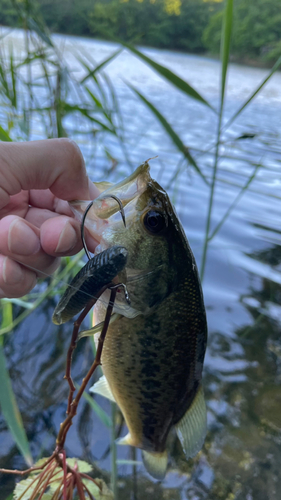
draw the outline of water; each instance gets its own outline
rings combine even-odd
[[[280,248],[281,218],[281,120],[281,73],[277,73],[250,106],[223,136],[212,224],[214,229],[256,166],[260,165],[254,180],[220,230],[210,244],[203,286],[209,326],[209,339],[204,372],[204,384],[208,409],[208,432],[204,448],[196,458],[187,462],[175,437],[171,437],[172,456],[167,476],[162,485],[150,479],[142,465],[137,465],[137,473],[132,476],[132,465],[118,464],[119,497],[123,499],[254,500],[278,500],[281,494],[281,336],[281,252]],[[201,259],[209,190],[192,168],[180,163],[181,157],[159,124],[128,87],[127,83],[134,85],[160,110],[179,134],[209,179],[212,173],[213,153],[201,154],[215,142],[216,116],[212,111],[190,99],[159,77],[138,59],[125,51],[106,68],[113,83],[123,113],[127,151],[134,166],[157,154],[159,158],[151,162],[152,174],[168,191],[175,204],[198,263]],[[56,302],[48,301],[6,339],[6,353],[15,390],[34,457],[51,454],[59,426],[64,417],[67,389],[63,379],[66,348],[69,342],[70,326],[56,327],[49,322]],[[108,451],[110,433],[84,402],[67,439],[67,454],[95,462],[99,474],[109,481],[110,459]],[[216,107],[219,100],[219,62],[201,57],[145,48],[145,53],[179,74]],[[224,120],[229,119],[266,75],[266,70],[230,64]],[[114,44],[77,38],[56,36],[56,40],[71,68],[80,71],[73,53],[79,49],[88,52],[99,62],[117,48]],[[5,422],[0,420],[1,440],[0,465],[7,467],[25,467],[6,428]],[[75,380],[80,381],[92,358],[91,344],[86,341],[79,343],[75,358]],[[112,180],[127,172],[129,168],[115,139],[106,137],[106,145],[119,161],[118,169],[110,174]],[[89,172],[93,179],[99,179],[108,163],[101,147],[94,160],[88,157]],[[0,499],[5,499],[15,478],[1,477]],[[130,449],[118,448],[118,459],[132,459]],[[102,407],[110,412],[110,403],[97,396]],[[88,145],[80,138],[80,144],[87,158]],[[11,35],[20,49],[21,34]],[[252,139],[237,139],[248,133],[255,135]],[[40,137],[40,127],[32,132],[35,137]]]

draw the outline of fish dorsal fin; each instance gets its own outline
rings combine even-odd
[[[161,453],[153,453],[142,450],[142,457],[144,465],[148,473],[153,477],[158,480],[163,480],[166,474],[168,461],[168,455],[166,450]]]
[[[191,405],[185,414],[175,427],[184,452],[187,458],[194,457],[199,452],[203,445],[205,439],[207,427],[207,420],[205,400],[202,386],[201,385]]]
[[[103,376],[88,390],[92,393],[98,394],[114,402],[115,402],[115,400],[107,380],[105,376]]]

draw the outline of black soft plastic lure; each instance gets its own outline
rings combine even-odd
[[[69,286],[61,298],[55,309],[52,319],[53,323],[60,324],[67,322],[83,309],[88,304],[90,300],[95,298],[106,285],[110,285],[112,281],[125,267],[127,260],[128,253],[125,247],[119,246],[113,246],[92,257],[72,280]]]

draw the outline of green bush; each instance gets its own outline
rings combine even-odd
[[[280,0],[246,0],[237,0],[235,5],[232,40],[232,54],[242,58],[261,58],[267,60],[273,60],[280,55],[281,41],[281,7]],[[203,34],[203,41],[206,48],[214,53],[218,53],[220,41],[220,33],[222,21],[222,12],[218,12],[212,16],[208,25]]]

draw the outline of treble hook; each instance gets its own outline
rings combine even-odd
[[[95,201],[91,201],[84,212],[81,224],[81,236],[83,247],[89,261],[91,257],[86,245],[84,233],[84,229],[86,217],[88,213],[94,202]],[[113,195],[107,195],[103,197],[106,198],[110,197],[113,198],[118,204],[120,208],[119,211],[121,215],[124,225],[126,228],[126,223],[124,209],[123,205],[121,201],[117,196]]]

